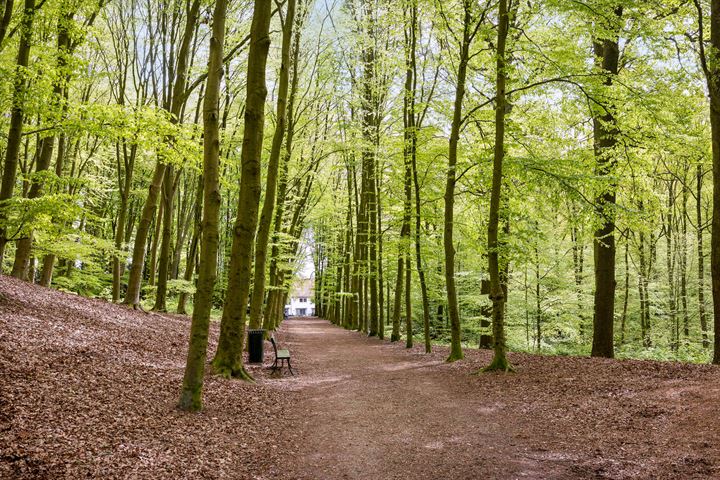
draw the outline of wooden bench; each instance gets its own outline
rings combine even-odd
[[[290,355],[289,350],[285,349],[278,349],[273,335],[270,336],[270,341],[273,347],[275,355],[275,361],[271,367],[273,372],[279,369],[281,372],[283,367],[286,359],[290,373],[294,376],[291,365],[290,360]],[[282,361],[279,367],[278,365],[278,360]]]

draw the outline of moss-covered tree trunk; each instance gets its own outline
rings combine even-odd
[[[488,259],[490,283],[490,298],[492,302],[492,323],[494,356],[490,364],[485,370],[495,370],[510,371],[512,367],[507,359],[507,351],[504,320],[505,314],[506,291],[503,287],[502,271],[506,261],[503,257],[502,243],[499,238],[503,176],[503,163],[505,155],[506,97],[507,69],[506,49],[510,20],[510,13],[508,9],[508,0],[499,0],[498,7],[496,66],[495,119],[495,141],[493,161],[493,169],[488,227]],[[538,346],[540,340],[538,331]]]
[[[267,169],[265,199],[259,221],[255,251],[255,257],[253,289],[250,302],[250,328],[259,328],[262,324],[261,314],[263,301],[265,296],[266,268],[266,261],[269,237],[275,205],[280,156],[287,123],[286,106],[289,87],[289,73],[291,54],[291,43],[295,18],[295,0],[287,0],[287,4],[283,27],[280,71],[278,83],[278,90],[276,112],[276,127],[273,137],[270,155]],[[298,52],[294,52],[293,62],[297,62]]]
[[[29,62],[29,56],[32,44],[33,24],[36,11],[35,0],[25,0],[20,27],[20,36],[16,61],[15,74],[11,107],[10,122],[7,138],[0,190],[0,224],[8,218],[6,202],[11,199],[14,191],[19,160],[19,155],[23,132],[23,125],[25,114],[25,93],[27,86],[27,69]],[[8,243],[7,231],[4,227],[0,226],[0,271],[2,266],[6,244]]]
[[[217,254],[219,247],[219,214],[221,202],[219,179],[219,93],[223,67],[222,63],[227,5],[226,0],[217,0],[215,6],[210,43],[208,73],[205,92],[203,114],[204,149],[203,162],[203,184],[202,243],[197,290],[195,295],[187,361],[179,403],[179,409],[196,412],[202,408],[202,390],[205,370],[210,316],[213,292],[217,271]]]
[[[228,276],[228,283],[217,350],[212,363],[216,373],[222,376],[247,379],[251,378],[244,369],[242,356],[245,322],[252,271],[252,259],[261,191],[261,159],[265,117],[264,110],[267,93],[266,80],[266,64],[270,45],[269,30],[272,0],[254,0],[254,6],[248,59],[246,101],[244,120],[244,130],[241,154],[241,174],[237,216],[233,229],[233,238]]]

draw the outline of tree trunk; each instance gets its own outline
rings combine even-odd
[[[132,181],[137,150],[137,144],[132,145],[128,155],[127,146],[123,141],[121,154],[119,144],[116,148],[116,158],[120,191],[120,198],[118,216],[114,242],[115,249],[119,251],[124,250],[123,245],[127,220],[129,198],[132,185]],[[114,303],[119,302],[120,298],[122,267],[126,260],[117,254],[113,256],[112,265],[113,284],[112,291],[112,299]],[[121,180],[120,169],[120,158],[123,157],[124,173]]]
[[[186,268],[183,279],[189,283],[193,278],[195,267],[195,260],[197,256],[198,246],[202,230],[202,207],[201,205],[204,201],[204,178],[202,174],[198,176],[198,183],[196,189],[194,216],[194,229],[193,234],[188,252]],[[187,293],[181,292],[178,299],[177,314],[186,314],[186,309]]]
[[[178,408],[188,411],[199,411],[202,407],[202,389],[205,371],[209,326],[213,292],[217,271],[217,254],[219,247],[219,212],[221,203],[219,177],[219,91],[223,68],[222,62],[227,4],[225,0],[216,0],[210,45],[207,85],[205,92],[203,113],[204,135],[203,177],[203,202],[202,251],[199,264],[200,268],[197,291],[194,298],[194,304],[186,366]]]
[[[33,23],[36,10],[35,0],[25,0],[20,29],[21,34],[17,54],[9,130],[6,144],[2,178],[2,182],[0,186],[0,225],[8,218],[6,203],[12,198],[15,186],[23,130],[25,99],[25,91],[27,87],[27,75],[26,70],[29,63],[29,55],[32,43]],[[0,270],[2,266],[5,249],[8,239],[5,227],[0,227]]]
[[[595,283],[592,356],[612,358],[614,354],[613,338],[615,291],[616,286],[615,273],[615,209],[616,194],[614,181],[609,180],[610,185],[596,198],[597,214],[602,219],[602,225],[595,231],[593,247],[594,257]],[[596,161],[596,174],[600,177],[611,178],[616,164],[614,149],[617,143],[618,132],[611,102],[601,106],[602,113],[593,113],[594,149]],[[622,15],[622,6],[614,8],[614,16],[607,27],[613,34],[612,38],[596,39],[593,44],[597,62],[606,77],[604,83],[607,90],[611,87],[618,72],[619,54],[618,38],[619,22]]]
[[[262,324],[261,312],[265,294],[266,268],[266,261],[269,237],[272,221],[272,216],[275,209],[276,191],[280,157],[287,119],[286,112],[286,105],[288,94],[291,41],[293,33],[293,26],[295,22],[295,0],[288,0],[286,13],[283,27],[280,70],[276,113],[277,123],[273,138],[267,172],[265,198],[259,221],[255,251],[255,260],[253,290],[250,302],[250,329],[258,329]],[[299,52],[295,51],[293,55],[293,62],[297,63]]]
[[[163,184],[163,194],[162,198],[164,214],[162,220],[162,238],[158,263],[157,288],[156,292],[155,303],[152,310],[162,312],[167,312],[166,300],[167,302],[167,284],[169,276],[169,270],[171,253],[170,251],[173,232],[175,185],[176,176],[174,167],[170,164],[166,169]]]
[[[244,368],[242,355],[245,323],[251,277],[252,259],[261,190],[261,159],[264,128],[264,110],[267,93],[266,80],[266,64],[270,44],[269,31],[272,0],[254,0],[254,5],[250,45],[248,58],[246,102],[244,121],[244,130],[241,154],[241,175],[237,217],[233,229],[233,238],[228,276],[228,283],[217,350],[212,363],[216,373],[222,376],[251,379]]]
[[[449,314],[451,326],[451,349],[447,361],[452,362],[463,358],[461,343],[461,330],[455,279],[455,250],[453,241],[454,221],[454,203],[456,179],[457,150],[462,122],[462,106],[465,93],[465,85],[470,46],[472,39],[471,26],[472,18],[470,1],[464,0],[463,32],[459,62],[458,66],[453,115],[448,153],[448,169],[446,173],[446,183],[444,197],[444,224],[443,237],[445,268],[445,274]]]
[[[494,358],[485,370],[491,371],[495,370],[510,371],[512,367],[506,357],[506,346],[504,321],[506,296],[506,291],[503,287],[505,283],[501,277],[501,270],[505,270],[506,259],[502,258],[501,245],[499,238],[499,226],[503,177],[503,164],[505,153],[505,132],[507,64],[506,55],[506,45],[509,28],[509,16],[507,0],[500,0],[498,7],[498,25],[496,61],[495,140],[492,181],[488,230],[488,255],[490,286],[490,298],[492,302],[492,322],[494,353]]]
[[[698,265],[697,269],[698,291],[698,309],[700,325],[702,336],[702,343],[704,348],[709,348],[709,342],[707,324],[707,318],[705,304],[705,270],[703,240],[702,213],[702,185],[703,177],[702,164],[698,163],[696,170],[697,196],[696,199],[696,223],[697,259]]]
[[[127,290],[123,304],[139,307],[143,265],[145,257],[145,245],[151,224],[157,208],[160,191],[167,166],[161,158],[157,160],[147,198],[142,211],[136,235],[133,251],[131,269],[129,274]],[[200,0],[193,0],[188,9],[186,21],[177,56],[177,66],[171,96],[166,103],[170,106],[171,122],[181,123],[180,115],[187,98],[186,94],[188,66],[190,54],[191,41],[195,33],[199,16]]]

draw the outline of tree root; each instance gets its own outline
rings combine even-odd
[[[507,359],[504,355],[502,356],[495,355],[490,365],[480,370],[478,373],[499,372],[499,371],[509,373],[515,372],[514,368]]]
[[[255,383],[254,379],[246,370],[242,364],[238,365],[232,366],[219,362],[213,362],[212,365],[214,374],[226,379],[236,379],[246,381],[251,383]]]
[[[460,353],[455,352],[451,352],[450,354],[445,361],[447,363],[451,363],[460,360],[464,359],[464,356],[461,351]]]

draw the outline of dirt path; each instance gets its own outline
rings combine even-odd
[[[293,319],[284,323],[281,340],[291,349],[298,376],[283,378],[283,387],[296,391],[297,403],[292,410],[300,432],[290,432],[299,439],[297,455],[288,456],[282,469],[290,478],[411,479],[530,478],[710,478],[719,476],[720,452],[720,379],[717,368],[667,363],[512,355],[511,359],[519,368],[517,375],[471,374],[489,361],[489,352],[468,351],[466,361],[446,365],[443,350],[429,355],[338,328],[319,319]]]

